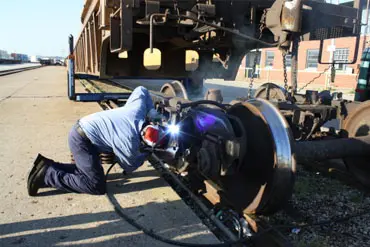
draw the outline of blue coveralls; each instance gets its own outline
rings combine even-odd
[[[116,109],[95,113],[80,119],[70,132],[69,137],[69,146],[77,165],[69,165],[57,163],[52,164],[46,171],[44,182],[48,186],[67,191],[80,193],[97,194],[105,194],[105,178],[103,169],[100,162],[99,153],[106,152],[113,152],[118,160],[118,162],[123,169],[128,172],[132,172],[143,164],[148,155],[140,152],[140,132],[148,112],[154,108],[152,100],[147,89],[143,87],[137,87],[132,93],[124,107]],[[79,125],[87,137],[87,138],[80,135],[77,131]]]

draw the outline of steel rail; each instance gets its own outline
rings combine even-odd
[[[25,71],[36,69],[42,67],[41,64],[40,66],[36,66],[21,68],[5,70],[0,71],[0,76],[4,76],[13,74],[18,73]]]

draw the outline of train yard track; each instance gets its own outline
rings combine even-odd
[[[292,198],[283,210],[271,216],[252,217],[248,215],[245,216],[252,232],[256,237],[253,242],[254,246],[370,246],[370,228],[368,224],[370,220],[370,205],[369,190],[362,186],[342,168],[328,168],[333,166],[326,163],[309,166],[298,165],[296,181]],[[202,214],[200,210],[195,210],[194,202],[179,189],[178,182],[160,172],[161,174],[173,188],[215,234],[223,241],[228,238],[213,224],[209,224],[209,219]],[[118,85],[113,82],[88,80],[79,80],[89,92],[127,92],[131,88]],[[105,101],[100,103],[105,110],[120,106],[120,102]],[[186,184],[179,175],[180,181]],[[157,167],[157,172],[162,170]],[[212,209],[212,203],[208,204]]]
[[[36,66],[21,68],[13,69],[9,69],[0,71],[0,76],[4,76],[13,74],[22,72],[24,71],[36,69],[42,67],[41,64],[40,66]]]

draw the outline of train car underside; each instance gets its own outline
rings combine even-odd
[[[235,78],[242,59],[247,52],[255,48],[274,47],[290,47],[290,43],[294,35],[299,34],[302,40],[313,40],[356,35],[358,31],[354,24],[361,14],[356,7],[360,1],[355,1],[354,8],[350,7],[327,4],[322,1],[270,1],[167,1],[115,0],[86,0],[82,15],[83,29],[77,41],[74,52],[76,61],[76,73],[96,75],[101,78],[126,77],[174,78],[178,79],[189,78],[190,82],[187,87],[193,89],[200,89],[204,78],[220,78],[231,80]],[[159,65],[153,65],[153,60],[160,60]]]

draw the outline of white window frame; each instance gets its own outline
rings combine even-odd
[[[274,51],[265,51],[265,68],[273,68],[274,65],[275,53]],[[271,60],[267,58],[269,58],[269,52],[271,56],[272,53],[272,59],[271,64],[273,65],[270,65],[270,63],[267,63]]]
[[[306,52],[306,70],[317,70],[318,68],[318,66],[319,62],[318,64],[319,53],[319,49],[308,49]],[[310,55],[310,52],[314,52],[316,53],[317,51],[317,58],[313,58],[311,57],[312,58],[309,57],[314,55]],[[310,67],[309,64],[313,64],[316,63],[316,66],[314,67]]]
[[[291,54],[287,54],[286,57],[286,67],[287,69],[291,69],[292,57],[292,55]]]
[[[337,48],[333,53],[333,58],[335,62],[348,62],[349,54],[349,48]],[[347,70],[347,64],[335,64],[335,68],[337,71],[344,72]]]

